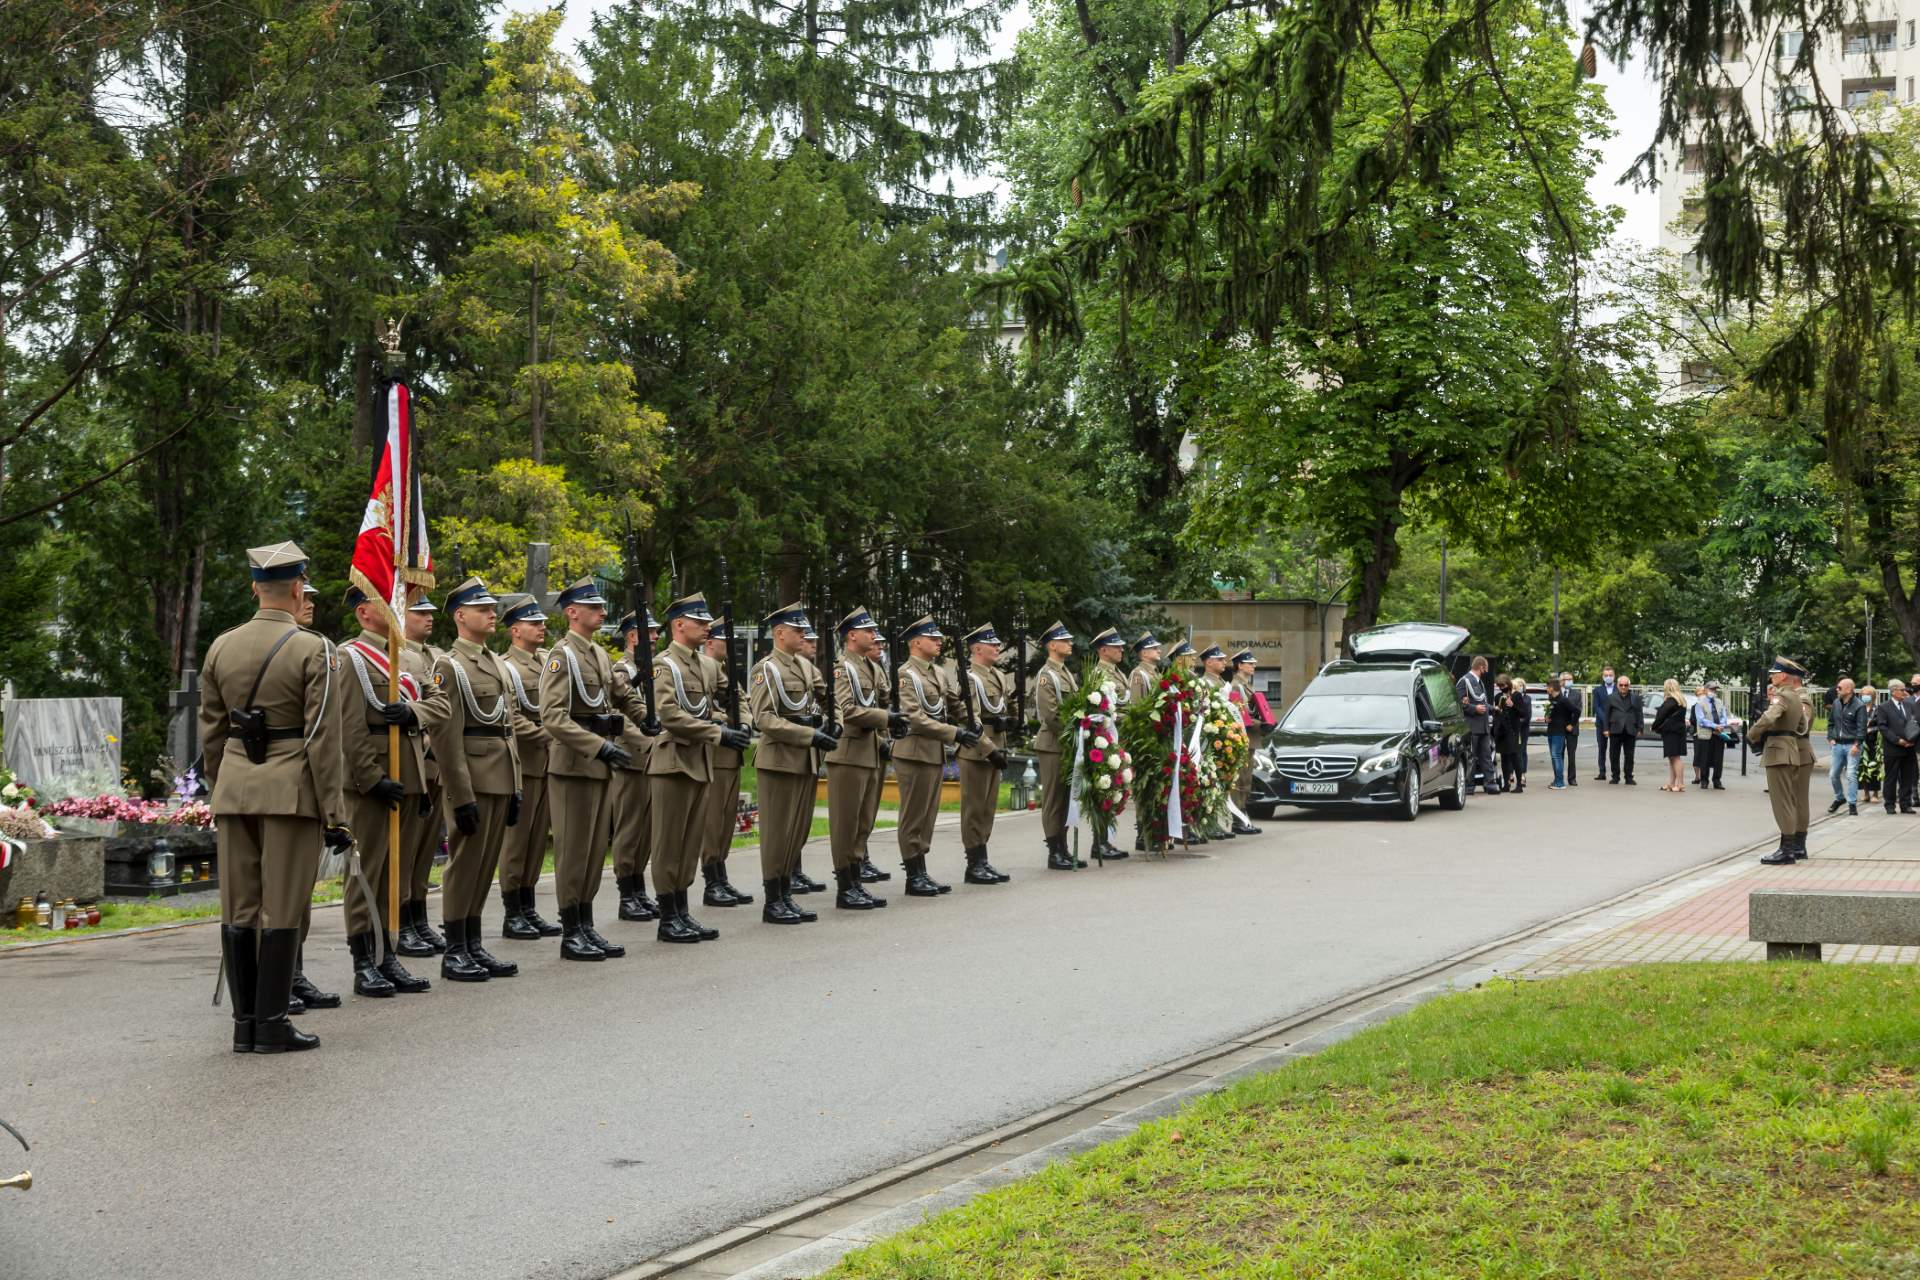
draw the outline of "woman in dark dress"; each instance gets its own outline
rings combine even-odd
[[[1661,737],[1663,755],[1667,765],[1669,782],[1660,789],[1671,792],[1683,792],[1685,788],[1685,774],[1687,753],[1688,709],[1678,680],[1670,678],[1664,684],[1665,697],[1655,715],[1651,729]]]
[[[1526,737],[1530,724],[1531,706],[1524,684],[1503,673],[1495,681],[1496,690],[1493,711],[1494,744],[1499,757],[1504,787],[1511,792],[1525,791]]]

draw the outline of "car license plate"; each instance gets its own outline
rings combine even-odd
[[[1290,784],[1291,794],[1302,795],[1332,795],[1338,793],[1338,783],[1330,781],[1310,782],[1301,782],[1297,781]]]

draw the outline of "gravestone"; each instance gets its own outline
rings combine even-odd
[[[533,542],[528,545],[525,578],[523,586],[524,592],[533,596],[543,609],[547,608],[549,600],[548,592],[550,568],[551,544],[543,542]]]
[[[5,704],[4,758],[6,766],[21,783],[32,786],[43,800],[56,800],[72,795],[118,794],[122,788],[121,751],[122,700],[118,698],[13,699]]]
[[[169,753],[176,766],[183,774],[199,760],[201,754],[198,712],[200,697],[197,670],[189,665],[182,674],[181,687],[169,694],[170,716],[168,735]]]

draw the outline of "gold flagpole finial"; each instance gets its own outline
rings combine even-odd
[[[376,323],[376,336],[390,364],[399,357],[401,345],[401,327],[397,319],[390,316],[383,327]]]

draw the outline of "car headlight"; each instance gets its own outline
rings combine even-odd
[[[1393,770],[1398,766],[1399,756],[1397,751],[1388,751],[1369,758],[1360,764],[1357,772],[1363,775]]]

